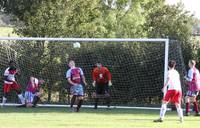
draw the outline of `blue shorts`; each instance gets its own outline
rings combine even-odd
[[[190,97],[194,97],[198,95],[199,93],[199,91],[187,91],[186,95]]]
[[[33,92],[26,91],[25,94],[25,99],[26,103],[32,103],[34,98],[36,95],[36,94],[31,93]]]
[[[82,96],[84,95],[83,87],[80,83],[79,85],[72,86],[70,87],[70,91],[71,95]]]

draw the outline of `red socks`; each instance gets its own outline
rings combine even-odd
[[[186,102],[186,113],[189,113],[190,105],[189,101],[187,104]]]
[[[194,104],[194,109],[196,113],[199,113],[199,110],[197,101],[196,101],[192,104]]]

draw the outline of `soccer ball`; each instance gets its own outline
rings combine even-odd
[[[74,44],[73,42],[73,47],[76,48],[80,48],[81,46],[79,42],[75,42]]]

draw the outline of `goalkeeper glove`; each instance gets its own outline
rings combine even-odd
[[[93,81],[92,86],[95,87],[96,85],[96,81]]]
[[[108,86],[112,86],[112,82],[110,80],[108,83]]]

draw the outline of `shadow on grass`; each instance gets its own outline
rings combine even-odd
[[[159,111],[157,110],[148,110],[132,109],[119,109],[115,108],[111,109],[103,109],[101,108],[96,110],[92,108],[81,108],[79,114],[83,113],[92,114],[105,114],[109,115],[118,114],[145,114],[158,115],[159,113]],[[65,107],[66,108],[62,107],[58,108],[52,107],[44,107],[30,108],[26,108],[10,107],[3,107],[5,108],[0,108],[0,113],[67,113],[65,114],[78,113],[76,112],[71,112],[70,113],[69,108]]]

